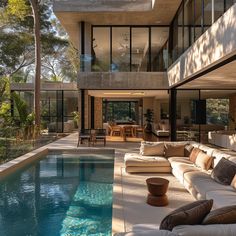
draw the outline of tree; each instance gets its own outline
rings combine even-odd
[[[37,0],[28,0],[30,1],[33,14],[34,22],[34,29],[35,49],[35,71],[34,90],[34,105],[35,121],[35,125],[38,127],[40,127],[40,89],[41,67],[41,49],[40,36],[41,38],[40,29],[40,21],[39,10],[40,12],[39,5],[39,1]]]

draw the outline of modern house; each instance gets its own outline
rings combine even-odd
[[[79,109],[81,113],[81,128],[100,128],[105,123],[113,120],[123,122],[132,120],[140,124],[145,124],[144,115],[148,109],[152,109],[154,113],[153,130],[159,130],[162,123],[169,124],[170,140],[194,140],[206,142],[208,131],[223,129],[234,130],[236,117],[236,14],[236,5],[234,0],[163,0],[159,1],[151,0],[133,0],[107,1],[95,0],[91,1],[83,0],[54,0],[54,12],[68,33],[73,44],[79,49],[81,64],[78,75]]]

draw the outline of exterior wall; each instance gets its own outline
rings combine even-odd
[[[97,128],[102,128],[103,126],[103,120],[102,113],[103,115],[102,110],[103,110],[102,107],[102,98],[96,97],[95,96],[94,105],[94,126],[95,130]]]
[[[229,117],[233,118],[231,119],[229,119],[229,130],[235,130],[236,126],[236,94],[232,95],[229,98]],[[234,123],[233,121],[234,119]]]
[[[170,87],[178,83],[188,79],[209,68],[214,65],[215,65],[236,54],[236,39],[235,35],[236,29],[236,3],[230,9],[209,28],[188,50],[168,69],[168,79]]]
[[[168,89],[168,83],[167,74],[164,72],[81,72],[78,76],[78,87],[81,89]]]

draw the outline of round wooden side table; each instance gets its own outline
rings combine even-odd
[[[167,179],[154,177],[155,178],[150,178],[146,179],[147,186],[149,193],[147,197],[147,202],[149,205],[156,206],[164,206],[168,205],[168,198],[166,194],[168,188],[169,182]]]

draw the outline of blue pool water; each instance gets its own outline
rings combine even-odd
[[[59,235],[64,236],[111,236],[112,206],[112,199],[114,160],[112,156],[101,156],[83,155],[77,156],[70,154],[62,155],[49,155],[45,158],[30,165],[5,178],[0,180],[0,236],[34,236],[38,235],[47,236],[55,236]]]

